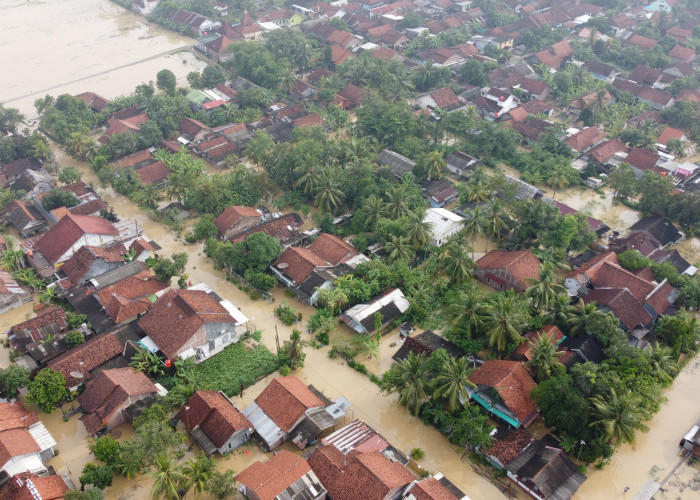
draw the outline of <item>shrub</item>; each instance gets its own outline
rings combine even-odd
[[[419,459],[423,457],[425,453],[424,452],[421,448],[413,448],[410,453],[410,457],[415,460]]]
[[[338,356],[346,360],[350,360],[356,356],[361,352],[363,348],[361,344],[343,339],[338,339],[334,344],[329,355],[332,357]]]
[[[297,313],[289,305],[283,304],[277,307],[274,312],[275,316],[282,321],[285,325],[290,326],[296,322],[297,318]]]
[[[368,371],[365,365],[359,362],[357,362],[351,359],[352,360],[348,360],[348,365],[354,369],[355,370],[367,376],[368,372]]]
[[[330,341],[328,332],[319,332],[315,337],[318,342],[323,345],[328,345]]]
[[[286,365],[282,365],[279,369],[279,374],[282,376],[286,376],[290,374],[291,372],[291,371],[290,367]]]
[[[67,314],[67,324],[70,329],[74,329],[81,325],[87,321],[87,315],[83,314]]]
[[[67,333],[65,338],[66,342],[71,349],[85,342],[85,339],[81,331],[74,330]]]

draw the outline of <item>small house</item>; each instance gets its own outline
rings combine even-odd
[[[460,151],[453,151],[446,159],[446,166],[449,172],[461,178],[467,177],[471,172],[475,170],[478,165],[478,159]]]
[[[440,247],[446,243],[450,237],[462,230],[464,218],[446,209],[437,207],[431,207],[426,210],[423,220],[424,223],[430,224],[431,228],[431,245]]]
[[[394,174],[399,181],[406,173],[412,173],[416,163],[402,155],[393,151],[384,148],[379,155],[378,164],[381,166],[388,167]]]
[[[43,464],[48,460],[56,455],[54,448],[57,443],[42,422],[38,420],[35,414],[29,411],[18,401],[0,403],[0,473],[10,476],[27,472],[32,472],[38,474],[48,474],[48,468]]]
[[[474,272],[476,278],[498,290],[511,289],[519,293],[529,287],[531,280],[538,280],[539,274],[540,262],[530,250],[507,251],[503,250],[493,250],[478,260]]]
[[[229,240],[234,236],[264,222],[264,218],[260,211],[251,207],[239,206],[231,206],[227,208],[217,217],[213,221],[219,231],[220,238],[225,241]]]
[[[62,475],[46,473],[39,475],[32,472],[23,472],[10,477],[5,477],[6,481],[0,485],[0,500],[62,500],[69,489]]]
[[[8,226],[14,227],[22,237],[26,238],[31,236],[48,228],[47,222],[35,206],[22,200],[13,200],[0,215],[0,222]]]
[[[195,441],[208,456],[216,452],[223,455],[236,449],[248,441],[253,433],[253,426],[228,397],[222,391],[204,390],[197,390],[188,400],[177,415],[178,419],[183,422]]]
[[[525,341],[517,347],[511,356],[514,361],[521,361],[526,362],[530,360],[532,356],[532,345],[542,338],[546,338],[554,345],[558,345],[566,338],[558,327],[554,325],[544,325],[543,327],[536,331],[529,332],[523,335]]]
[[[305,459],[286,450],[282,450],[266,462],[257,461],[236,475],[236,481],[241,484],[240,491],[248,500],[280,500],[295,499],[326,500],[326,491],[323,485]]]
[[[114,429],[126,421],[130,421],[141,412],[133,412],[138,407],[138,403],[147,398],[151,403],[161,390],[143,372],[137,371],[129,367],[104,370],[94,379],[88,383],[84,391],[78,398],[81,407],[85,413],[81,418],[89,434],[93,435],[105,429],[110,430]]]
[[[119,268],[124,264],[124,256],[127,252],[123,244],[118,243],[108,246],[98,246],[86,245],[81,247],[60,267],[58,272],[59,278],[57,285],[58,289],[65,291],[73,287],[84,284],[100,274]]]
[[[0,313],[19,306],[32,300],[32,293],[28,288],[22,287],[18,284],[10,274],[5,271],[0,271]]]
[[[380,331],[399,317],[410,308],[410,302],[403,294],[400,289],[396,288],[386,292],[377,298],[367,303],[357,304],[340,315],[339,319],[345,323],[356,332],[362,334],[374,334],[377,330],[377,321],[381,320],[381,326]]]
[[[95,291],[94,296],[111,320],[116,324],[132,320],[147,311],[150,306],[156,299],[158,294],[170,286],[159,280],[151,274],[151,270],[144,270],[123,280]]]

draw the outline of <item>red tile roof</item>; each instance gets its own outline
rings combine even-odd
[[[416,478],[405,468],[396,462],[392,462],[379,452],[361,453],[353,451],[344,456],[335,446],[321,446],[315,450],[308,460],[315,474],[326,488],[330,497],[334,500],[355,500],[360,499],[377,500],[385,498],[390,491],[410,483]]]
[[[431,97],[438,107],[445,109],[460,103],[459,97],[455,93],[450,87],[444,87],[430,92]]]
[[[37,500],[38,497],[42,500],[57,500],[62,499],[68,490],[68,486],[60,475],[38,476],[30,472],[24,472],[14,476],[0,488],[0,500]]]
[[[143,372],[137,371],[129,367],[103,370],[96,378],[89,382],[82,394],[78,397],[78,401],[83,409],[88,415],[81,417],[84,422],[89,433],[93,434],[108,424],[110,418],[118,411],[135,402],[138,397],[157,392],[157,388]],[[91,419],[86,418],[93,415]]]
[[[116,336],[115,332],[109,332],[97,336],[51,360],[47,365],[47,367],[64,375],[67,387],[73,387],[86,381],[90,376],[91,371],[121,353],[123,348]],[[76,376],[81,373],[83,376]]]
[[[346,99],[350,101],[356,106],[360,104],[364,99],[366,94],[362,89],[352,84],[348,83],[345,88],[341,91],[339,95]]]
[[[323,121],[319,113],[314,113],[298,118],[293,122],[295,127],[299,128],[300,127],[313,126],[322,125]]]
[[[144,270],[124,280],[104,288],[96,293],[97,297],[108,315],[115,323],[120,323],[132,318],[146,311],[152,303],[148,298],[170,286],[153,277],[149,270]]]
[[[335,65],[339,65],[352,56],[352,53],[346,49],[337,45],[332,45],[331,48],[332,53],[331,54],[331,59]]]
[[[164,161],[159,161],[136,170],[136,173],[143,184],[156,185],[161,183],[170,176],[171,170]]]
[[[530,250],[507,251],[505,250],[495,250],[490,252],[477,261],[476,264],[479,269],[505,269],[514,277],[516,281],[521,287],[526,288],[530,285],[529,279],[538,279],[540,262]]]
[[[57,325],[59,329],[63,331],[67,330],[67,317],[65,311],[59,306],[53,305],[40,311],[36,317],[30,319],[14,325],[9,331],[9,335],[15,335],[25,329],[31,337],[32,341],[38,341],[43,339],[42,334],[40,330],[52,324]],[[14,340],[12,343],[15,344]]]
[[[246,486],[247,490],[255,493],[255,496],[261,500],[273,500],[284,491],[311,471],[311,467],[303,458],[283,449],[266,462],[257,461],[236,475],[236,480]]]
[[[677,129],[667,126],[663,131],[658,138],[656,142],[665,146],[666,146],[670,139],[682,139],[686,134],[681,130]]]
[[[0,432],[12,429],[21,428],[26,428],[39,421],[35,414],[26,409],[18,400],[14,402],[10,402],[0,403]]]
[[[138,324],[145,334],[149,336],[168,358],[175,359],[178,355],[178,351],[207,323],[229,323],[233,325],[235,321],[228,312],[215,298],[203,291],[178,289],[170,291],[162,296],[153,304],[145,315],[139,320]]]
[[[568,273],[567,278],[571,278],[575,279],[585,285],[590,280],[595,280],[597,277],[600,270],[605,263],[609,263],[619,265],[616,253],[612,251],[606,253],[600,254],[591,259],[577,269]]]
[[[669,56],[673,57],[682,61],[689,62],[695,58],[695,51],[692,49],[678,44],[673,47],[669,53]]]
[[[494,443],[489,449],[485,451],[487,454],[497,458],[501,464],[505,466],[518,456],[532,440],[532,437],[526,429],[518,429],[508,435],[505,439],[497,440]]]
[[[634,329],[640,325],[645,326],[649,325],[653,318],[640,302],[626,289],[620,288],[596,288],[582,299],[587,303],[595,302],[600,306],[605,306],[609,308],[627,329]]]
[[[352,41],[356,39],[353,34],[346,31],[342,31],[335,29],[331,34],[326,41],[331,44],[335,43],[346,48]]]
[[[526,333],[524,336],[525,342],[519,345],[513,353],[514,356],[522,356],[527,360],[531,359],[532,351],[532,345],[543,336],[549,339],[551,343],[555,344],[562,340],[564,336],[560,329],[554,325],[544,325],[542,328],[536,331]]]
[[[219,231],[222,235],[229,229],[239,222],[243,217],[253,217],[260,219],[261,215],[255,208],[243,206],[231,206],[227,208],[217,217],[213,221]]]
[[[109,100],[93,92],[84,92],[73,97],[75,97],[84,101],[92,108],[97,112],[101,112],[110,102]]]
[[[116,168],[127,168],[146,161],[153,160],[153,156],[151,152],[146,149],[132,154],[120,159],[114,164]]]
[[[553,45],[549,48],[537,53],[536,56],[540,61],[542,63],[551,68],[558,69],[565,58],[573,55],[573,49],[569,43],[564,40]]]
[[[209,390],[199,390],[192,395],[178,414],[178,419],[183,422],[189,431],[199,426],[218,448],[222,447],[230,437],[241,430],[253,428],[252,424],[234,405],[228,398],[219,391]]]
[[[108,220],[98,217],[84,216],[69,214],[64,217],[40,239],[34,244],[34,250],[40,252],[49,263],[56,264],[61,257],[77,242],[85,235],[90,234],[115,236],[119,234],[117,230]]]
[[[296,236],[302,224],[300,217],[295,213],[290,213],[282,216],[249,229],[239,234],[232,238],[233,243],[245,240],[249,236],[257,232],[261,232],[276,238],[282,243]]]
[[[530,396],[530,391],[537,385],[527,372],[522,364],[518,362],[499,360],[486,360],[478,369],[469,376],[469,380],[475,384],[494,388],[510,411],[522,422],[528,421],[537,410],[533,401]]]
[[[603,163],[607,162],[615,153],[627,151],[627,146],[618,138],[616,138],[611,140],[605,141],[592,148],[588,153],[591,156],[598,162]]]
[[[625,160],[628,164],[641,170],[651,170],[656,164],[660,157],[656,151],[635,147],[630,152]]]
[[[274,378],[270,383],[254,401],[276,425],[285,432],[289,432],[308,409],[324,406],[323,402],[300,380],[294,376],[279,377]]]
[[[648,50],[654,47],[658,43],[656,40],[641,36],[642,35],[634,34],[627,40],[628,43],[636,46],[642,49]]]
[[[410,493],[418,500],[461,500],[455,495],[449,489],[433,477],[419,481],[410,489]]]
[[[228,97],[231,98],[235,97],[237,93],[236,90],[223,84],[217,84],[215,87],[216,91],[217,90]]]
[[[65,273],[71,283],[71,286],[75,286],[84,275],[89,271],[92,264],[95,260],[101,259],[107,262],[119,262],[123,261],[123,255],[127,252],[123,244],[119,243],[108,247],[84,246],[74,253],[69,259],[65,261],[61,267],[61,271]]]
[[[567,144],[573,149],[578,152],[582,152],[588,148],[601,141],[606,137],[606,132],[595,127],[587,127],[567,138]]]
[[[667,282],[658,286],[652,293],[647,296],[646,300],[649,306],[651,306],[657,314],[663,314],[671,305],[669,298],[676,290]]]
[[[281,270],[286,275],[298,284],[303,282],[317,267],[331,267],[331,264],[319,256],[309,249],[298,247],[288,247],[282,254],[275,263],[275,267]]]
[[[24,455],[38,453],[41,449],[34,438],[26,428],[16,428],[0,432],[0,468],[5,466],[10,459]]]
[[[309,247],[309,250],[332,265],[334,266],[347,261],[360,253],[356,248],[342,239],[334,235],[322,233],[312,243]]]
[[[637,92],[636,96],[641,99],[644,99],[665,106],[669,104],[673,100],[673,96],[669,92],[662,90],[655,89],[647,87],[643,87]]]
[[[204,124],[194,119],[186,117],[181,120],[179,124],[179,130],[181,133],[189,135],[191,137],[195,137],[199,132],[203,131],[210,131],[210,128]]]

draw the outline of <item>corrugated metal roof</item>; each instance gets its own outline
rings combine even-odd
[[[273,444],[284,437],[284,433],[264,412],[255,402],[246,407],[243,412],[244,416],[247,417],[253,426],[257,434],[269,445]]]

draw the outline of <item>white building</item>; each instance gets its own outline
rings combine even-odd
[[[450,211],[443,208],[428,208],[423,220],[431,225],[432,239],[431,244],[435,246],[441,246],[445,244],[449,237],[459,232],[463,227],[463,218]]]

